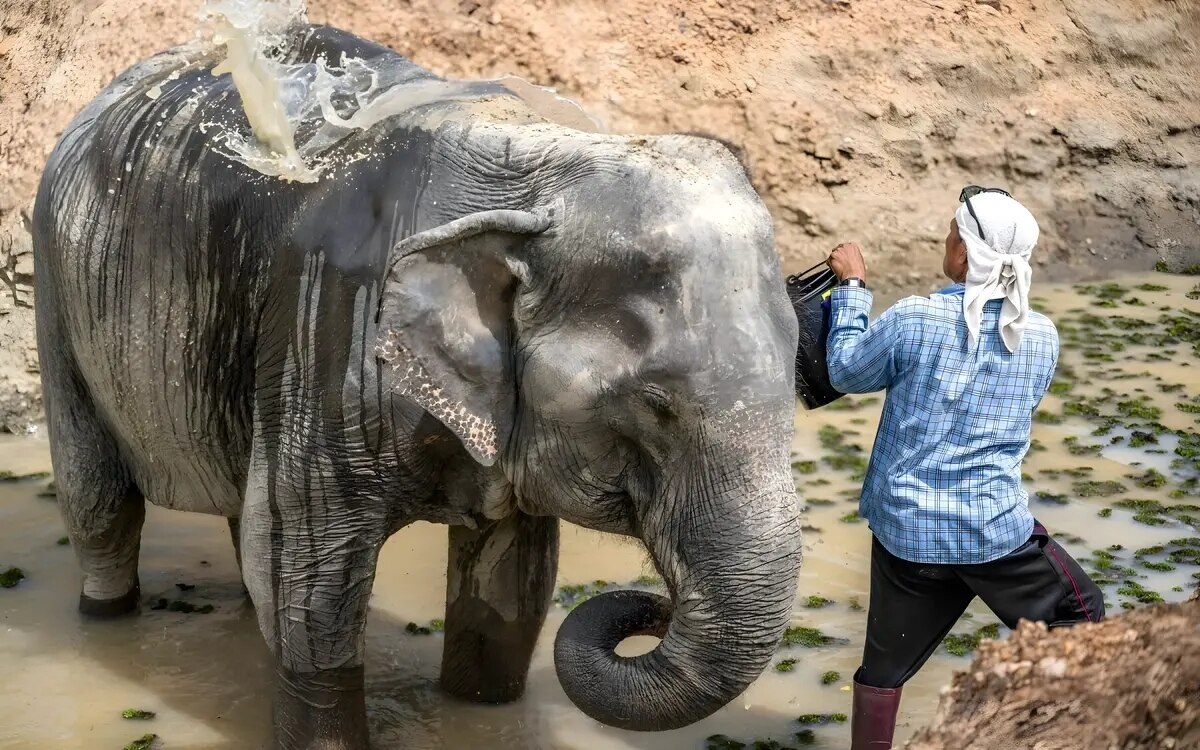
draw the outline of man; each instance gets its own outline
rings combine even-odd
[[[902,685],[925,663],[976,595],[1009,627],[1022,618],[1057,626],[1098,621],[1104,616],[1103,593],[1031,515],[1021,481],[1021,464],[1029,446],[1032,415],[1053,378],[1060,346],[1052,321],[1029,309],[1030,255],[1038,239],[1038,225],[1028,210],[1002,190],[971,187],[964,189],[945,243],[944,272],[954,284],[931,296],[905,298],[868,325],[872,300],[861,250],[854,244],[839,245],[827,261],[841,283],[833,290],[827,364],[833,386],[846,394],[888,390],[878,433],[860,500],[860,512],[873,530],[870,604],[863,662],[854,679],[852,750],[891,748]]]

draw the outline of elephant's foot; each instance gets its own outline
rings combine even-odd
[[[448,591],[441,682],[444,691],[458,698],[474,702],[503,703],[518,700],[524,691],[532,653],[552,598],[558,554],[558,519],[515,514],[479,531],[453,526],[449,534]]]
[[[282,668],[278,672],[274,710],[276,746],[280,750],[366,750],[369,746],[365,704],[364,669],[358,666],[301,674]]]
[[[140,595],[140,583],[135,579],[133,587],[124,594],[113,598],[95,598],[85,593],[80,593],[79,610],[84,616],[103,619],[114,618],[139,611]]]

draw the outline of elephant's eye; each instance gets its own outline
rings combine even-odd
[[[676,415],[672,396],[664,389],[660,386],[652,384],[647,384],[642,389],[642,395],[643,399],[648,406],[660,416],[668,417]]]

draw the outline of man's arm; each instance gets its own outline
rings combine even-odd
[[[843,393],[870,393],[888,387],[897,371],[896,357],[901,335],[900,317],[896,307],[889,308],[872,324],[868,323],[872,300],[871,291],[856,287],[837,287],[831,297],[832,315],[831,328],[827,345],[827,364],[832,386]]]
[[[900,316],[896,307],[890,308],[873,324],[869,324],[869,315],[873,299],[870,291],[862,287],[840,286],[833,290],[831,298],[831,328],[827,345],[827,365],[832,386],[843,393],[867,393],[883,389],[889,385],[897,370],[895,353],[898,349],[901,335]],[[851,277],[866,280],[865,262],[857,244],[849,243],[835,247],[828,264],[841,281]]]

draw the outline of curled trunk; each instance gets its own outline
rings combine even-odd
[[[684,510],[674,515],[674,523],[663,524],[668,534],[648,532],[647,540],[675,600],[639,591],[610,592],[590,599],[575,609],[561,626],[555,644],[555,667],[565,692],[582,711],[605,724],[629,730],[656,731],[680,728],[712,714],[740,694],[768,665],[790,620],[800,557],[800,532],[794,493],[777,491],[739,500],[722,498],[710,503],[698,498],[676,504]],[[636,657],[620,657],[614,650],[622,640],[635,635],[653,635],[663,638],[655,650]]]

